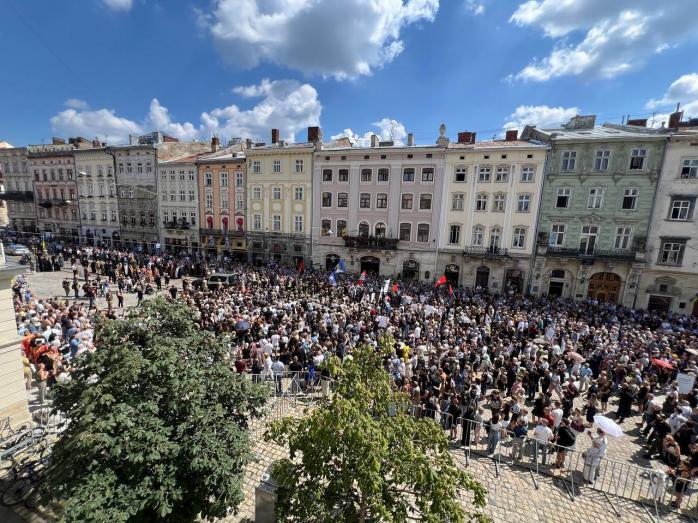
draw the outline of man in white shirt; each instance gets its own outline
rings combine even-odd
[[[538,452],[542,452],[541,463],[545,466],[547,457],[547,449],[549,442],[551,442],[554,436],[552,431],[548,426],[548,421],[545,419],[540,419],[533,432],[533,437],[534,441],[531,449],[532,453],[532,461],[535,463],[538,457]]]
[[[553,426],[553,433],[557,433],[557,431],[560,425],[561,421],[563,417],[563,410],[559,401],[555,401],[554,404],[555,408],[551,411],[551,415],[554,421]]]
[[[270,369],[273,375],[275,383],[276,394],[281,394],[282,390],[282,379],[285,372],[285,367],[283,363],[276,357],[275,357]]]

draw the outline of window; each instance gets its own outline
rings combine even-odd
[[[580,238],[580,243],[579,250],[584,254],[590,255],[594,253],[594,251],[598,235],[598,226],[592,225],[583,225]]]
[[[619,249],[624,250],[629,248],[631,239],[631,227],[617,227],[614,245],[615,249]]]
[[[220,207],[221,205],[221,210],[223,210],[227,211],[228,207],[228,194],[226,193],[221,193],[221,199],[220,197],[221,202]]]
[[[379,168],[377,172],[377,182],[388,182],[389,180],[389,169],[387,168]]]
[[[526,231],[526,227],[515,227],[513,232],[512,245],[513,248],[525,248]]]
[[[260,174],[261,172],[261,162],[258,160],[254,160],[252,163],[252,170],[254,174]]]
[[[174,191],[170,191],[170,201],[176,201],[176,192]]]
[[[399,240],[404,241],[410,241],[411,237],[411,224],[409,223],[401,223],[399,227]]]
[[[432,195],[430,194],[421,194],[420,196],[419,205],[419,209],[422,210],[431,210],[432,206]]]
[[[563,246],[564,244],[566,225],[564,224],[553,224],[551,227],[551,231],[549,241],[549,245],[556,247]]]
[[[185,171],[181,170],[179,172],[179,179],[180,181],[184,181],[185,179]]]
[[[276,187],[272,187],[272,199],[275,200],[280,200],[281,198],[281,187],[275,186]]]
[[[557,192],[556,201],[556,208],[568,208],[570,203],[571,195],[571,188],[558,188]]]
[[[170,218],[169,211],[165,210],[163,213],[163,220],[165,224],[171,223],[170,222]]]
[[[491,167],[485,166],[483,166],[478,168],[478,181],[483,183],[490,182],[491,178]]]
[[[193,226],[195,226],[197,222],[196,212],[195,211],[191,211],[190,214],[190,224]]]
[[[204,176],[205,183],[205,187],[212,187],[212,173],[210,172],[206,172]]]
[[[297,201],[302,201],[304,198],[304,188],[302,187],[295,187],[294,192],[294,199]]]
[[[261,229],[261,225],[262,217],[260,214],[255,214],[253,217],[253,229],[257,230]]]
[[[336,224],[337,228],[336,233],[337,237],[341,237],[345,235],[346,235],[347,226],[347,222],[344,220],[337,220]]]
[[[517,212],[530,212],[531,195],[526,194],[518,195],[517,208]]]
[[[295,172],[298,173],[302,173],[304,169],[304,163],[303,159],[296,159],[295,162]]]
[[[504,166],[501,166],[497,167],[495,178],[495,182],[499,182],[504,183],[508,182],[509,176],[509,167]]]
[[[532,182],[534,181],[535,173],[535,168],[531,166],[526,166],[522,168],[521,175],[521,182]]]
[[[680,198],[674,197],[671,203],[671,207],[669,217],[670,220],[681,221],[689,221],[692,217],[695,198]]]
[[[332,205],[332,193],[330,192],[323,192],[322,194],[321,203],[322,207],[331,207]]]
[[[411,210],[413,207],[413,195],[411,194],[403,194],[401,198],[401,209],[406,210]]]
[[[488,195],[485,193],[481,193],[477,195],[476,200],[476,211],[487,211]]]
[[[294,218],[294,232],[298,233],[302,233],[303,231],[303,216],[301,215],[295,215]]]
[[[244,186],[243,172],[236,172],[235,175],[235,187],[240,188]]]
[[[347,169],[339,169],[338,172],[338,180],[339,182],[343,182],[345,183],[349,181],[349,170]]]
[[[261,197],[262,190],[261,192],[261,187],[253,187],[252,190],[252,199],[255,200],[261,200],[262,196]]]
[[[386,234],[386,225],[381,222],[377,222],[374,228],[374,233],[375,237],[380,238],[385,238]]]
[[[194,190],[190,190],[188,194],[188,198],[190,202],[191,202],[195,201],[196,197],[195,192]]]
[[[364,237],[368,237],[370,229],[370,228],[367,222],[363,221],[359,224],[358,231],[359,236]]]
[[[321,222],[321,232],[322,236],[329,236],[331,233],[331,220],[327,219],[323,219]]]
[[[599,171],[607,171],[609,166],[610,152],[609,150],[597,150],[595,153],[594,166],[594,170]]]
[[[388,198],[386,193],[378,193],[377,195],[376,204],[376,208],[380,208],[382,209],[387,208],[387,206]]]
[[[467,168],[465,167],[457,167],[455,170],[455,176],[454,181],[459,183],[462,182],[466,182],[467,172]]]
[[[592,188],[589,192],[587,208],[592,209],[598,209],[602,207],[604,190],[601,188]]]
[[[281,161],[279,160],[273,160],[272,163],[272,172],[275,173],[280,173],[281,171]]]
[[[244,208],[244,195],[240,193],[236,193],[238,194],[235,194],[235,209],[238,210],[243,210]]]
[[[698,159],[684,159],[682,163],[682,167],[680,175],[681,178],[694,178],[698,177]]]
[[[686,244],[685,240],[680,240],[668,239],[662,241],[660,250],[659,263],[667,265],[674,265],[678,266],[682,265],[682,262]]]
[[[452,193],[452,203],[451,210],[456,211],[464,211],[464,197],[465,197],[464,193]]]
[[[492,250],[497,250],[500,248],[501,240],[501,229],[498,227],[493,227],[490,232],[490,236],[489,247]]]
[[[186,191],[184,190],[180,190],[179,193],[179,197],[180,201],[186,201]]]
[[[194,171],[193,170],[189,170],[191,171],[188,171],[188,181],[194,181],[195,179]],[[237,173],[241,175],[243,174],[241,173]]]
[[[372,169],[362,169],[361,172],[361,182],[371,182],[372,180]]]
[[[95,219],[96,221],[96,213],[94,209],[91,209],[90,212],[90,220],[94,221]]]
[[[492,207],[493,212],[505,212],[506,193],[496,193],[493,198],[493,209]]]
[[[135,194],[134,189],[135,188],[131,187],[129,189],[129,198],[132,199],[133,199]],[[175,193],[170,193],[173,194]],[[174,199],[173,197],[172,199]]]
[[[333,173],[332,169],[323,169],[322,174],[322,181],[325,182],[332,182],[333,177]]]
[[[364,208],[369,209],[371,206],[371,195],[368,193],[361,193],[360,196],[360,208]]]
[[[624,190],[624,194],[622,202],[622,210],[636,210],[637,202],[639,194],[639,189],[635,188],[629,188]]]
[[[418,224],[417,231],[417,242],[421,242],[424,243],[429,241],[429,234],[430,228],[429,224]]]
[[[111,210],[111,220],[112,222],[116,222],[117,220],[117,214],[116,210]]]
[[[281,216],[279,215],[273,215],[272,220],[272,230],[277,232],[281,231]]]
[[[561,171],[574,171],[576,166],[576,159],[577,155],[576,151],[564,151],[562,157]]]
[[[460,239],[461,225],[450,225],[449,229],[449,233],[448,244],[460,244]]]
[[[211,209],[213,206],[213,195],[209,193],[205,195],[205,206],[207,209]]]
[[[127,189],[123,187],[122,187],[120,191],[120,198],[124,198],[123,199],[127,198]],[[163,197],[167,196],[165,195],[167,194],[163,193]]]
[[[403,171],[403,182],[414,182],[415,180],[415,169],[413,168],[404,168]]]
[[[421,178],[422,182],[433,182],[434,180],[434,169],[430,167],[424,167],[426,168],[422,168],[422,173]]]
[[[630,170],[640,170],[644,169],[647,153],[646,149],[639,148],[637,149],[633,149],[631,153]]]

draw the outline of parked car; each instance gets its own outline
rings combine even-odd
[[[30,251],[25,245],[13,243],[10,243],[4,247],[5,253],[11,255],[29,255]]]
[[[232,273],[214,273],[208,277],[207,281],[207,285],[209,290],[214,290],[222,287],[226,288],[239,282],[239,278],[238,274]]]

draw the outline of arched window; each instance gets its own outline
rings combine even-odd
[[[498,227],[493,227],[490,231],[489,247],[493,250],[499,249],[501,241],[501,229]]]
[[[378,238],[384,238],[386,234],[386,227],[384,223],[381,222],[377,222],[374,229],[375,231],[375,236]]]
[[[359,236],[363,237],[367,237],[369,236],[370,228],[368,223],[364,221],[362,221],[359,225],[358,232],[359,230]]]
[[[329,236],[331,233],[331,220],[327,219],[323,219],[321,223],[321,228],[323,237],[324,236]]]
[[[484,227],[480,225],[476,225],[473,229],[472,244],[474,246],[482,246],[484,241]]]

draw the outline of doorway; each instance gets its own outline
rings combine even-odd
[[[550,273],[550,279],[548,291],[548,296],[556,298],[563,296],[565,284],[565,271],[562,269],[553,269]]]
[[[445,268],[445,272],[444,274],[449,284],[456,287],[459,283],[459,266],[454,264],[448,264]]]
[[[380,265],[380,261],[378,258],[370,256],[366,256],[361,258],[360,265],[361,272],[365,272],[368,274],[379,274]]]
[[[614,273],[603,272],[592,275],[589,281],[587,296],[589,298],[595,299],[601,302],[616,303],[620,295],[621,281],[620,277]]]
[[[476,272],[475,285],[476,288],[480,287],[479,288],[484,290],[488,288],[489,279],[490,273],[490,268],[483,266],[477,268]]]
[[[340,259],[338,255],[334,254],[329,254],[327,255],[326,256],[326,270],[329,271],[333,271],[337,265]]]
[[[505,292],[513,292],[518,294],[522,293],[523,287],[523,272],[518,269],[508,269],[505,271],[504,288]]]
[[[658,295],[650,295],[648,302],[647,309],[648,311],[660,313],[666,313],[670,311],[672,301],[671,297],[662,296]]]
[[[414,260],[408,260],[403,263],[403,270],[402,275],[404,280],[419,280],[420,266],[418,262]]]

